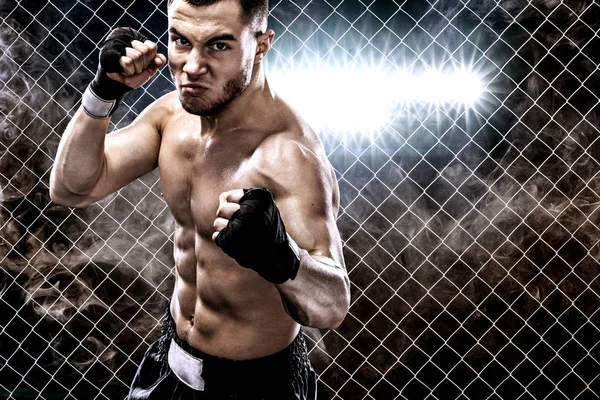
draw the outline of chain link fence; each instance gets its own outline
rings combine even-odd
[[[596,1],[444,0],[272,0],[270,22],[277,36],[266,62],[269,72],[333,68],[366,71],[348,86],[373,86],[375,70],[401,70],[416,76],[428,70],[453,71],[464,67],[480,76],[484,93],[474,105],[395,101],[384,124],[367,131],[339,131],[330,125],[318,130],[342,189],[339,222],[352,289],[352,305],[346,320],[337,331],[307,332],[311,359],[318,373],[320,399],[591,399],[600,396],[599,364],[600,240],[599,42],[600,8]],[[143,352],[159,333],[157,324],[173,288],[172,221],[162,198],[158,173],[149,174],[101,202],[82,210],[53,205],[48,196],[48,178],[60,137],[96,69],[99,41],[115,26],[131,26],[157,41],[166,55],[166,2],[147,0],[2,0],[0,7],[0,294],[0,397],[16,399],[123,399]],[[153,100],[174,89],[166,68],[152,82],[130,94],[112,120],[111,130],[127,124]],[[336,112],[335,93],[316,87],[310,96],[328,101],[330,113]],[[379,83],[374,92],[393,99],[390,86]],[[376,99],[357,95],[358,112]],[[360,120],[368,122],[372,113],[365,111]]]

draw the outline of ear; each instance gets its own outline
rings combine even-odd
[[[265,55],[267,54],[271,47],[275,32],[270,29],[264,33],[257,37],[257,44],[254,62],[256,64],[260,63]]]

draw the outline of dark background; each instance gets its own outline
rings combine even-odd
[[[600,6],[593,1],[375,0],[272,1],[270,22],[278,36],[266,62],[271,71],[314,65],[358,68],[381,64],[418,74],[432,68],[451,71],[462,66],[477,72],[485,86],[482,99],[471,108],[450,104],[398,103],[384,128],[368,134],[319,131],[342,190],[338,223],[352,285],[352,308],[342,326],[335,331],[307,331],[321,399],[592,399],[600,395],[599,249],[600,161],[598,83]],[[0,294],[0,397],[20,399],[123,399],[141,356],[158,334],[157,324],[172,289],[172,221],[160,194],[159,176],[154,172],[87,209],[69,209],[49,202],[48,177],[59,140],[97,66],[98,43],[115,26],[131,26],[158,41],[166,52],[166,3],[147,0],[72,1],[3,0],[0,4]],[[114,128],[126,125],[153,100],[174,88],[165,68],[156,79],[129,96],[112,120]]]

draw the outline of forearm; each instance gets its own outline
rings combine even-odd
[[[50,178],[50,193],[53,200],[59,203],[75,206],[84,199],[93,189],[97,183],[105,164],[104,145],[109,119],[95,119],[87,115],[81,106],[66,128],[59,145]]]
[[[313,231],[298,229],[297,234],[314,249],[314,255],[300,248],[285,229],[277,207],[270,191],[261,187],[251,189],[237,189],[222,193],[219,197],[219,206],[214,224],[215,230],[212,237],[216,244],[229,256],[237,261],[240,266],[254,270],[265,280],[274,284],[280,293],[286,312],[297,322],[302,325],[322,329],[335,329],[341,324],[348,311],[350,300],[350,283],[342,261],[341,244],[332,218],[329,223],[313,224]],[[266,252],[270,254],[267,258],[263,257]],[[330,258],[324,255],[334,254]]]
[[[288,314],[297,322],[305,326],[321,329],[335,329],[341,324],[348,311],[350,300],[350,287],[349,280],[345,271],[341,266],[335,264],[330,258],[318,256],[311,256],[306,250],[300,250],[300,267],[294,280],[289,280],[281,284],[276,285],[281,295]]]

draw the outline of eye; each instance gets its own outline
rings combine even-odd
[[[178,38],[174,38],[173,41],[176,45],[183,46],[187,46],[190,42],[186,39],[182,37],[176,37]]]
[[[223,51],[229,49],[229,47],[227,44],[223,43],[215,43],[211,45],[210,44],[210,48],[217,51]]]

